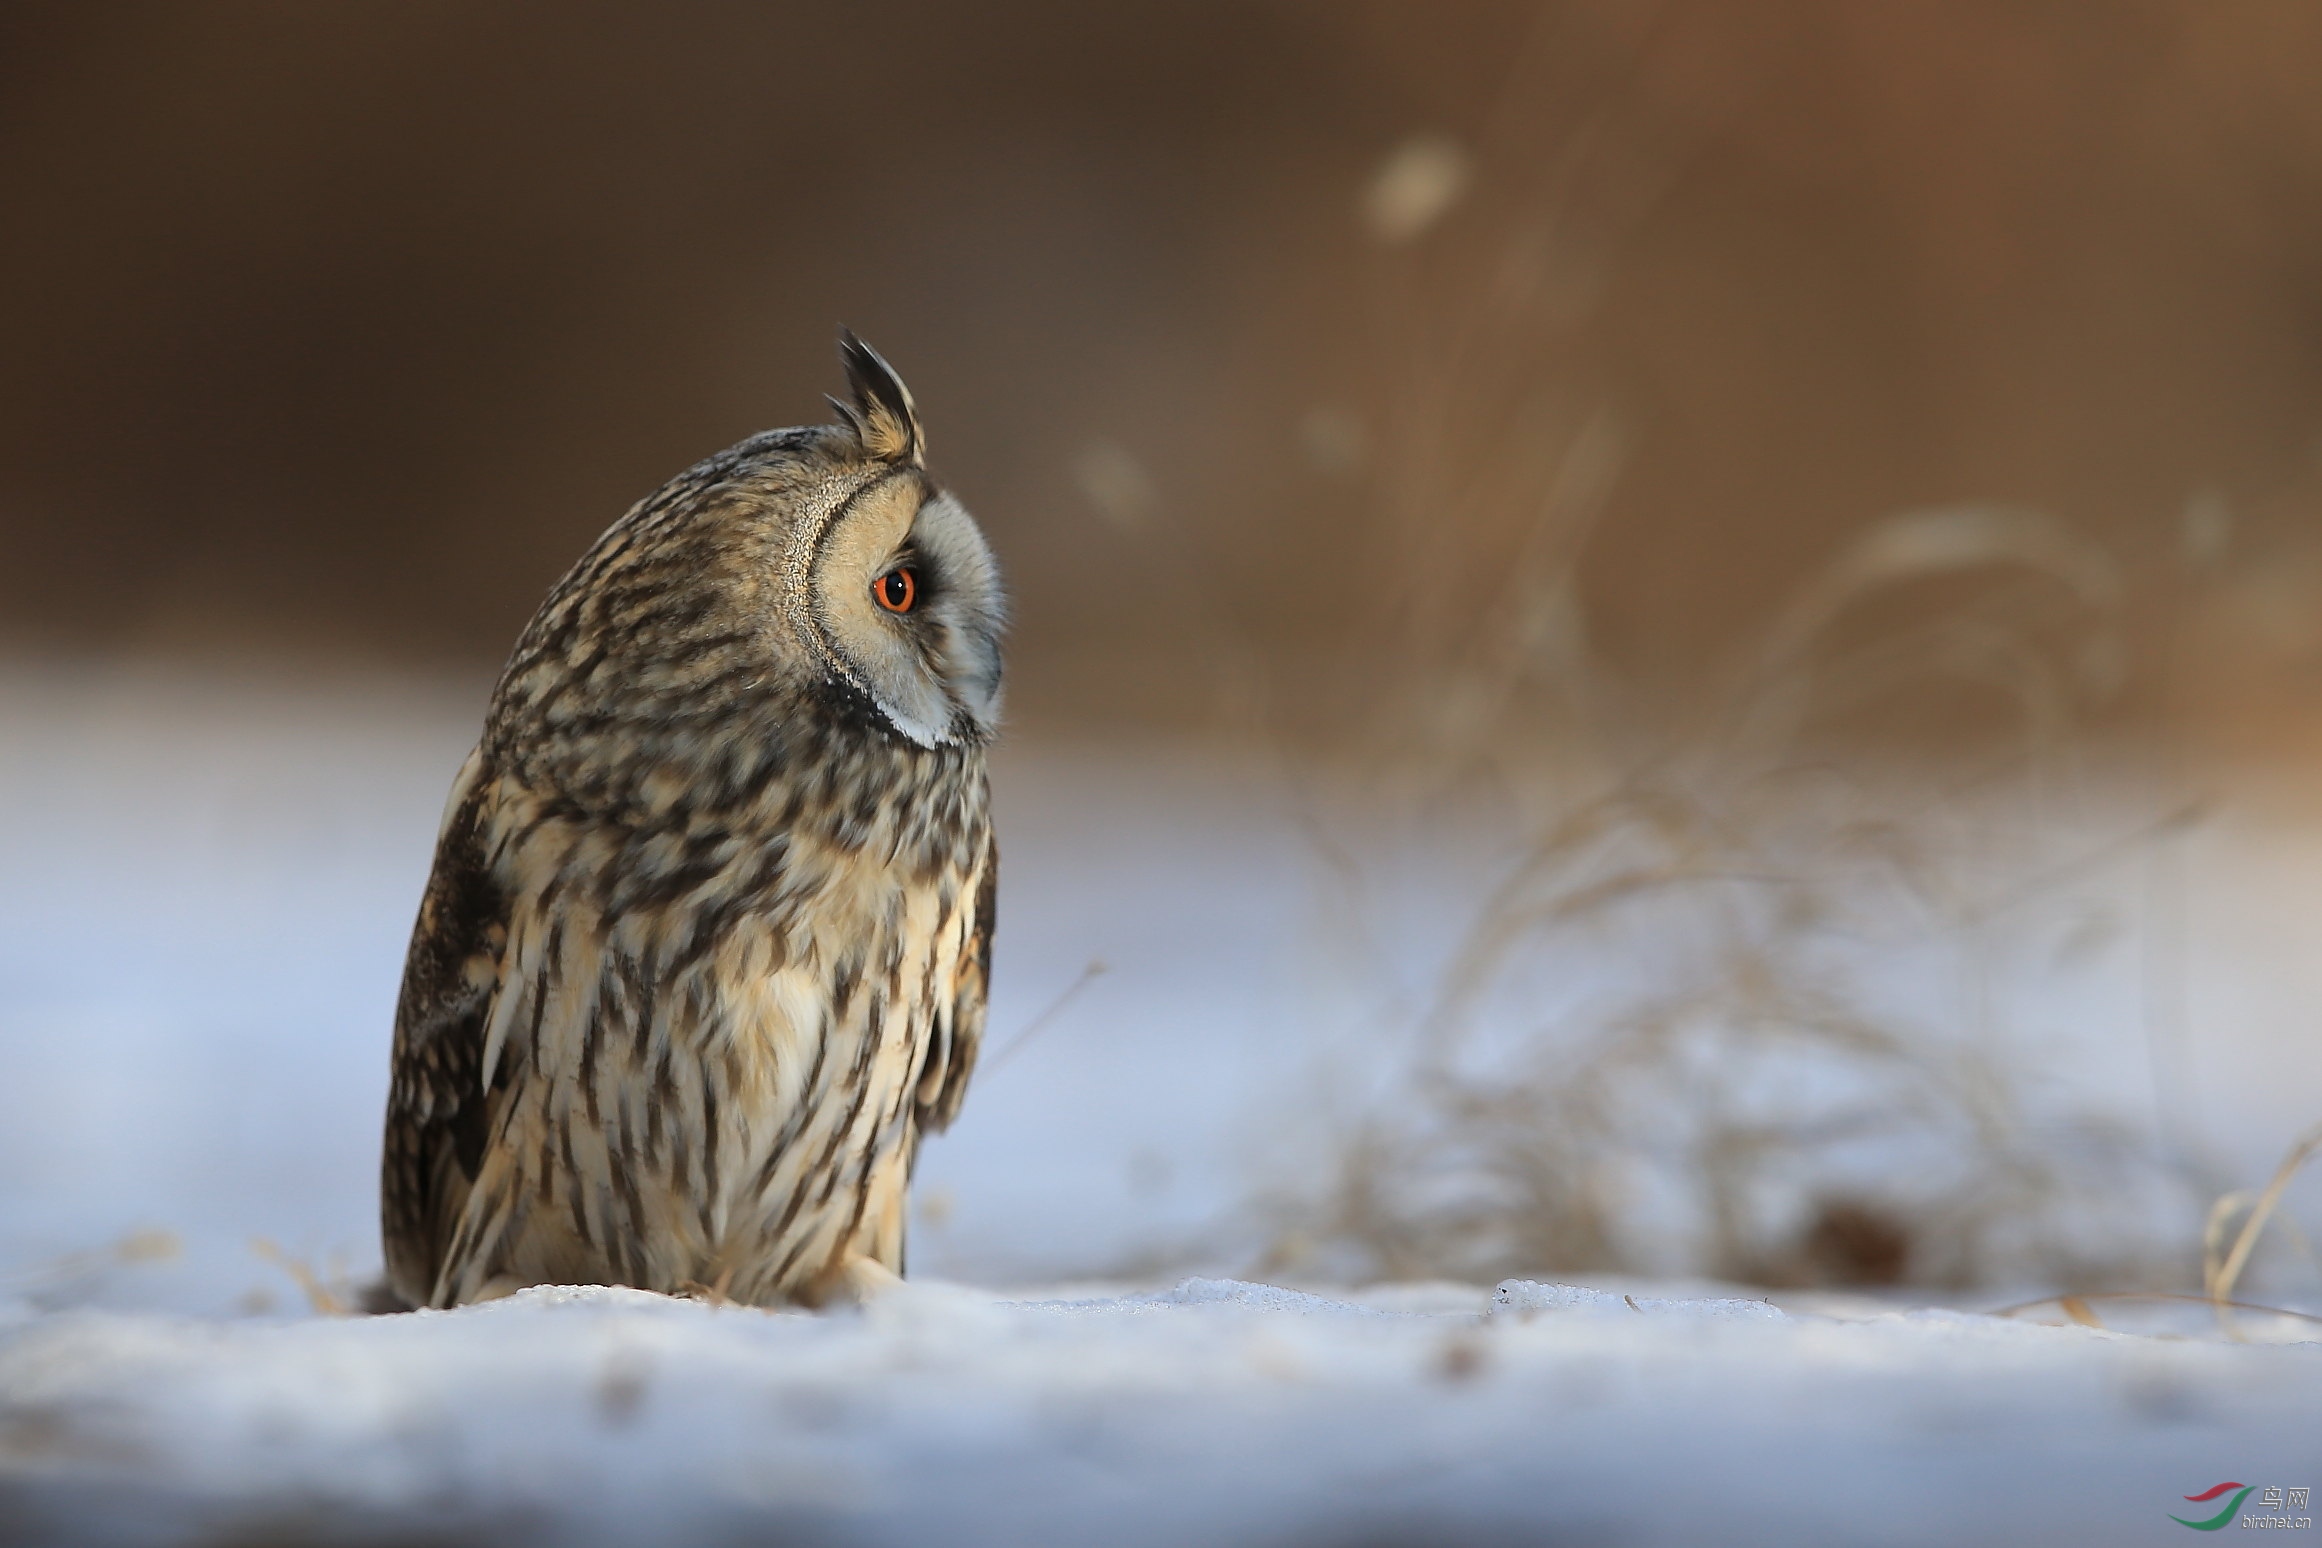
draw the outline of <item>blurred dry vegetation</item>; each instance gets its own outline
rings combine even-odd
[[[1202,733],[1263,741],[1282,754],[1331,887],[1361,898],[1365,846],[1489,814],[1503,839],[1471,869],[1442,985],[1407,1006],[1391,1101],[1351,1100],[1320,1183],[1279,1202],[1273,1262],[1349,1276],[1651,1267],[1789,1283],[2184,1277],[2216,1179],[2165,1131],[2027,1110],[1993,981],[2018,909],[2106,865],[2159,865],[2212,764],[2305,768],[2322,734],[2322,11],[2259,4],[1448,3],[566,7],[14,4],[0,18],[0,609],[19,649],[344,657],[488,671],[547,582],[629,499],[749,429],[816,416],[841,318],[898,362],[928,415],[936,465],[991,529],[1019,598],[1014,705],[1025,734]],[[1896,964],[1963,987],[1953,1016],[1912,1022],[1883,997]],[[1588,1005],[1550,1008],[1540,981],[1578,957],[1627,965]],[[2090,817],[2091,778],[2137,758],[2136,799]]]

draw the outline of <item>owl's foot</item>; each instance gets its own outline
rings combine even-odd
[[[502,1274],[492,1278],[458,1304],[473,1304],[502,1299],[533,1286],[537,1281],[510,1274]]]
[[[674,1293],[680,1298],[700,1300],[717,1307],[732,1304],[729,1292],[736,1272],[731,1264],[721,1269],[714,1281],[706,1284],[695,1280],[684,1281],[677,1286]]]
[[[818,1278],[808,1299],[809,1304],[822,1308],[845,1306],[861,1307],[905,1285],[902,1277],[884,1263],[868,1256],[849,1254]]]

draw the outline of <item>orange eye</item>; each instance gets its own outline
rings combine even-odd
[[[872,587],[874,598],[883,609],[898,614],[908,613],[914,608],[917,598],[917,584],[915,572],[910,567],[900,567],[885,574],[875,580]]]

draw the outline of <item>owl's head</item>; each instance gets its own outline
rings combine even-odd
[[[495,698],[493,739],[575,789],[619,774],[601,758],[607,730],[646,757],[710,758],[739,744],[702,730],[748,731],[736,718],[760,709],[783,721],[805,700],[931,749],[983,741],[999,718],[1004,601],[995,562],[971,516],[924,471],[924,437],[908,390],[879,355],[848,333],[841,346],[851,390],[835,425],[770,431],[750,438],[678,475],[616,522],[554,589],[520,640]]]
[[[1006,611],[996,564],[979,528],[957,499],[931,482],[924,469],[924,438],[910,392],[886,361],[849,331],[840,342],[851,398],[830,398],[841,425],[811,435],[802,447],[814,476],[785,511],[776,563],[778,608],[798,647],[840,691],[858,695],[893,729],[924,747],[980,738],[997,722],[1001,692],[1000,640]]]

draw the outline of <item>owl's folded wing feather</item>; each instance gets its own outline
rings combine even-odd
[[[978,1054],[986,1017],[992,938],[996,923],[996,892],[999,861],[996,842],[987,836],[974,901],[968,916],[952,996],[939,1025],[917,1092],[917,1120],[921,1132],[940,1132],[958,1116]]]
[[[382,1166],[382,1229],[390,1285],[401,1299],[414,1306],[430,1305],[442,1258],[482,1160],[490,1126],[491,1099],[482,1077],[485,1034],[506,937],[507,901],[490,876],[482,840],[494,782],[480,777],[480,755],[472,753],[452,791],[409,953],[398,1004]]]

